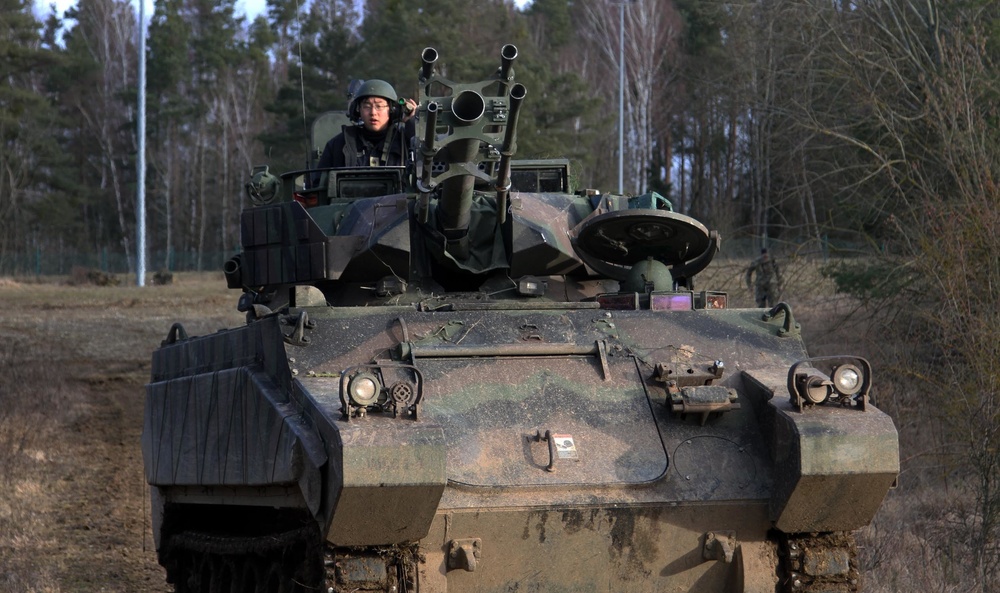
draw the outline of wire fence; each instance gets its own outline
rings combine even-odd
[[[95,252],[51,251],[38,249],[31,253],[7,253],[0,256],[0,276],[11,277],[52,276],[71,275],[78,270],[92,270],[112,275],[136,273],[136,262],[134,254],[130,259],[123,253],[106,249]],[[151,273],[160,272],[216,271],[222,271],[224,263],[235,253],[218,251],[212,252],[160,252],[150,252],[146,262],[147,271]]]
[[[12,253],[0,254],[0,277],[60,276],[71,275],[82,270],[89,270],[111,275],[136,274],[136,257],[127,258],[124,253],[106,249],[95,252],[77,252],[38,249],[30,253]],[[866,255],[881,250],[869,244],[824,240],[791,241],[772,239],[767,242],[768,250],[777,257],[788,258],[801,258],[822,261]],[[153,251],[147,258],[146,268],[148,273],[181,272],[206,272],[221,271],[225,262],[233,256],[235,252],[212,251],[208,252]],[[763,241],[753,238],[741,237],[723,240],[715,260],[736,260],[751,259],[759,254]]]

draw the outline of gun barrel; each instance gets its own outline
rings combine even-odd
[[[516,151],[516,131],[519,113],[523,101],[526,95],[526,87],[520,83],[516,83],[510,90],[510,109],[498,170],[498,176],[496,184],[498,215],[500,223],[506,222],[507,198],[510,186],[510,162]]]
[[[470,214],[475,177],[468,175],[460,175],[447,178],[442,183],[442,196],[440,216],[439,220],[445,233],[463,233],[469,228]],[[480,120],[485,113],[486,101],[481,94],[473,90],[466,89],[458,93],[452,101],[451,109],[456,124],[462,126],[471,126]],[[475,162],[480,146],[480,140],[476,138],[454,141],[443,149],[447,154],[449,163],[464,163]]]
[[[501,156],[512,156],[516,150],[516,131],[519,113],[523,101],[526,95],[526,88],[522,83],[517,83],[511,88],[510,97],[510,107]]]
[[[430,78],[433,73],[433,67],[439,56],[438,51],[431,47],[426,47],[421,54],[422,67],[421,72],[421,79],[426,80]]]
[[[417,181],[417,187],[421,194],[418,210],[419,219],[422,224],[428,222],[429,194],[434,186],[432,179],[433,173],[433,162],[438,150],[436,143],[436,131],[438,115],[440,106],[436,101],[429,101],[426,106],[426,126],[420,152],[422,159],[422,171],[421,176]]]
[[[435,144],[436,140],[436,130],[439,108],[439,103],[432,101],[426,105],[426,125],[421,152],[423,159],[422,187],[421,191],[427,192],[431,189],[430,185],[432,172],[433,158],[437,151]]]
[[[485,100],[481,94],[472,90],[463,90],[452,100],[452,112],[459,125],[471,125],[480,119],[485,113],[486,104]]]
[[[507,81],[512,78],[511,71],[512,64],[518,53],[517,47],[512,44],[505,44],[501,50],[501,60],[500,79],[503,81]]]
[[[515,83],[512,65],[518,54],[516,46],[509,44],[502,47],[500,67],[490,79],[473,84],[456,84],[433,72],[433,64],[438,58],[437,50],[426,48],[422,56],[421,87],[424,121],[421,121],[422,169],[417,185],[422,195],[418,220],[422,223],[428,222],[431,206],[431,193],[439,191],[434,209],[434,222],[436,229],[447,241],[446,252],[458,262],[468,258],[471,241],[469,237],[477,184],[492,185],[499,182],[497,204],[506,209],[506,191],[500,192],[500,186],[510,188],[510,159],[516,147],[516,125],[521,104],[526,93],[524,85]],[[432,90],[438,90],[438,85],[452,92],[435,98],[431,96]],[[500,212],[498,219],[503,220],[506,216]]]

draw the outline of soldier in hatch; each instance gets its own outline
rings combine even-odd
[[[767,249],[763,248],[759,257],[754,260],[747,269],[745,275],[745,282],[748,288],[753,290],[757,307],[771,307],[779,301],[782,282],[780,271],[777,263],[769,254]],[[756,275],[755,282],[751,285],[754,275]]]
[[[335,136],[326,144],[318,164],[318,168],[376,166],[404,166],[413,162],[411,140],[415,134],[414,116],[417,104],[412,98],[400,103],[394,88],[385,81],[372,79],[362,83],[349,107],[349,116],[356,126],[344,126],[342,133]]]

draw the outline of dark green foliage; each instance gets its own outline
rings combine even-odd
[[[191,44],[195,74],[207,82],[215,80],[218,72],[222,71],[229,65],[236,63],[241,47],[236,41],[237,29],[243,25],[234,21],[234,0],[193,0],[190,7],[191,17],[189,23],[193,25],[193,32]]]
[[[723,42],[723,27],[719,13],[719,4],[697,0],[679,0],[676,4],[678,10],[684,20],[684,44],[687,55],[693,57],[706,57],[713,53],[721,53]]]
[[[303,43],[295,45],[296,56],[301,52],[301,58],[294,61],[278,90],[275,99],[267,105],[267,111],[275,116],[275,125],[259,136],[266,148],[269,163],[278,171],[306,168],[311,126],[318,115],[331,110],[344,110],[347,106],[346,95],[360,48],[356,34],[357,16],[348,0],[327,0],[312,3],[308,14],[303,15],[301,22]]]
[[[553,74],[546,64],[529,55],[516,68],[518,79],[528,90],[518,129],[518,158],[543,158],[568,157],[572,159],[575,170],[594,167],[595,163],[588,149],[596,139],[600,130],[600,126],[590,125],[599,107],[592,99],[584,81],[574,73]]]
[[[927,288],[926,283],[921,283],[921,275],[903,259],[864,258],[841,260],[823,266],[820,270],[822,275],[833,280],[839,293],[849,295],[865,303],[887,301],[909,292],[917,291],[919,286],[923,284],[923,290]]]
[[[126,91],[128,82],[134,79],[134,48],[130,38],[111,33],[130,30],[135,24],[131,10],[125,2],[110,0],[82,0],[65,15],[73,21],[73,25],[64,31],[59,63],[47,71],[49,88],[61,98],[58,105],[66,130],[59,137],[62,151],[68,160],[53,181],[54,194],[50,194],[50,200],[36,209],[37,214],[62,235],[64,243],[79,249],[118,249],[134,231],[134,134],[129,116],[134,110],[134,96]]]
[[[182,85],[188,77],[189,67],[187,59],[187,44],[191,35],[190,26],[181,16],[182,0],[156,0],[154,15],[150,23],[147,44],[147,88],[150,95],[159,99],[158,103],[162,102],[170,96],[179,93]]]
[[[53,179],[66,163],[57,141],[61,130],[58,113],[53,104],[56,98],[48,92],[44,75],[47,70],[58,65],[59,57],[53,48],[43,43],[42,26],[32,14],[33,3],[20,0],[0,0],[0,81],[0,153],[0,261],[12,250],[23,249],[31,236],[37,236],[43,221],[33,215],[34,208],[45,201],[53,190]],[[52,40],[53,25],[49,23],[46,39]]]
[[[570,43],[574,35],[573,24],[571,15],[572,3],[568,0],[534,0],[527,10],[527,14],[535,20],[539,29],[544,33],[540,36],[544,41],[544,49],[559,49]]]
[[[360,31],[362,42],[356,78],[383,78],[398,86],[398,92],[405,96],[416,96],[415,82],[420,66],[420,54],[425,47],[435,47],[446,62],[439,66],[439,73],[453,81],[479,80],[499,64],[499,48],[505,43],[523,44],[527,32],[511,8],[500,0],[433,0],[417,4],[403,0],[381,0],[369,3]]]

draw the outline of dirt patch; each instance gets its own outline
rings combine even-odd
[[[148,379],[151,354],[176,320],[183,322],[190,335],[200,335],[243,323],[243,316],[235,310],[237,292],[227,290],[220,274],[180,275],[171,285],[141,288],[118,286],[76,286],[0,281],[0,348],[0,567],[0,591],[63,593],[171,591],[156,560],[149,519],[148,489],[143,474],[140,443],[145,383]]]

